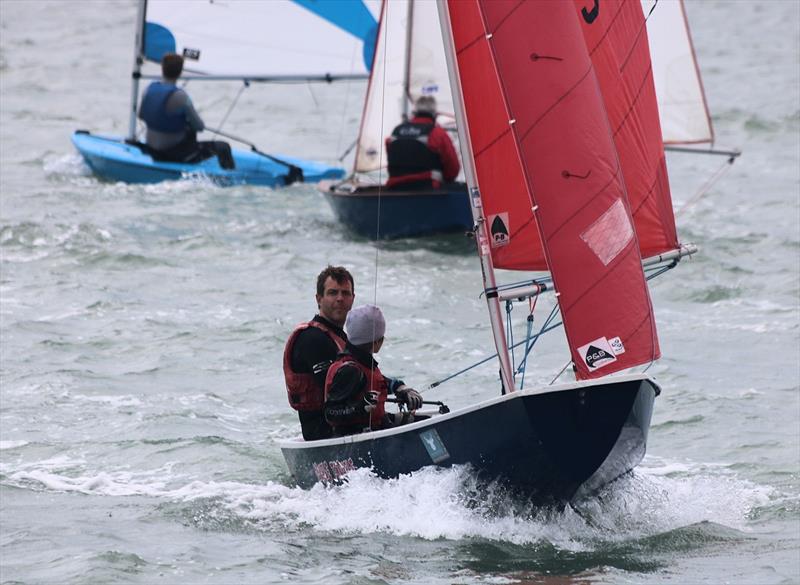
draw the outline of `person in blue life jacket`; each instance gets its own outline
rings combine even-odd
[[[138,116],[147,124],[146,143],[154,157],[160,160],[172,162],[195,163],[217,155],[221,168],[226,169],[234,169],[235,165],[229,144],[223,141],[197,141],[197,132],[204,131],[205,124],[196,111],[188,94],[182,89],[177,87],[177,81],[183,71],[183,56],[173,53],[166,53],[162,58],[162,80],[151,83],[145,92]]]
[[[386,140],[389,178],[386,185],[389,190],[416,190],[439,189],[445,184],[455,180],[460,170],[460,163],[454,146],[446,130],[436,123],[437,113],[437,106],[435,98],[429,95],[423,95],[416,100],[412,118],[398,125]]]

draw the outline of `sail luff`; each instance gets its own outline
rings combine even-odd
[[[134,43],[134,58],[132,72],[132,81],[128,138],[131,140],[136,140],[136,131],[138,107],[139,82],[141,75],[141,67],[144,59],[143,54],[146,7],[147,0],[140,0],[138,5],[137,14],[137,25]]]
[[[450,0],[438,0],[439,15],[444,41],[444,50],[453,98],[453,104],[460,135],[459,139],[466,181],[470,194],[471,208],[476,227],[477,249],[481,265],[483,280],[493,337],[500,365],[500,373],[504,390],[510,392],[516,390],[503,321],[489,242],[489,235],[485,218],[474,165],[474,157],[464,102],[449,12]]]

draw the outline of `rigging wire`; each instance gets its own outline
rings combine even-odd
[[[243,83],[222,119],[218,124],[216,128],[222,129],[229,116],[233,110],[242,94],[245,89],[249,88],[250,84],[249,80],[245,79],[244,78]]]

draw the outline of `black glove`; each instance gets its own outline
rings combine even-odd
[[[420,394],[412,388],[403,387],[395,390],[395,396],[403,403],[407,406],[409,410],[413,411],[421,408],[423,404],[423,400]]]

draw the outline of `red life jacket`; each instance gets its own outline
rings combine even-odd
[[[348,353],[343,353],[338,356],[336,361],[331,365],[326,376],[325,391],[325,416],[328,423],[335,431],[343,427],[350,427],[363,429],[368,427],[372,430],[382,429],[385,410],[385,404],[388,394],[388,382],[376,365],[373,369],[356,360]],[[334,402],[330,398],[332,382],[337,372],[344,366],[351,366],[359,369],[367,381],[358,392]],[[371,391],[377,393],[377,403],[371,412],[364,410],[366,393]]]
[[[320,388],[315,382],[313,373],[297,373],[291,369],[291,359],[293,346],[299,333],[309,327],[314,327],[326,333],[335,344],[340,352],[344,349],[346,342],[327,326],[317,321],[310,321],[298,325],[292,333],[286,344],[283,359],[283,367],[288,396],[288,400],[291,407],[298,411],[317,411],[322,410],[324,403],[324,388]]]

